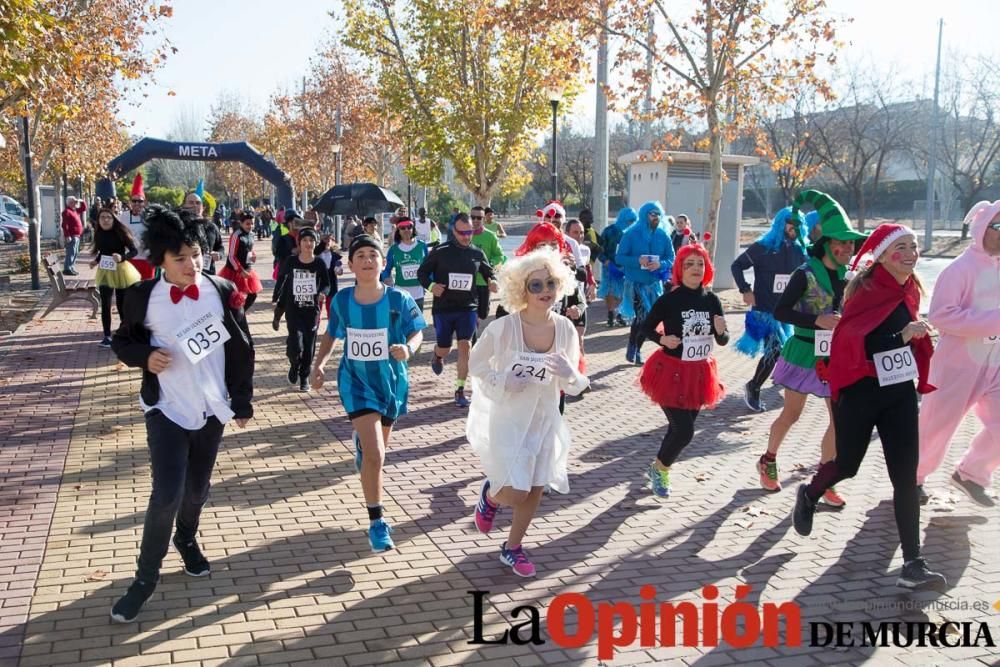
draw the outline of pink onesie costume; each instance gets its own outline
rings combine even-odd
[[[971,223],[972,244],[941,273],[933,294],[928,319],[941,335],[932,360],[929,381],[939,389],[923,397],[919,418],[920,448],[917,482],[921,484],[944,460],[952,437],[965,415],[973,406],[984,428],[976,435],[958,467],[959,477],[988,488],[994,471],[1000,466],[1000,256],[989,256],[982,246],[987,226],[1000,211],[1000,200],[975,204],[965,219]]]

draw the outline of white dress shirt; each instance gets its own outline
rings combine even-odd
[[[170,364],[158,377],[160,389],[159,401],[154,405],[147,405],[139,398],[144,413],[156,407],[170,420],[187,430],[198,430],[204,426],[209,416],[213,415],[224,424],[234,416],[225,382],[225,356],[224,345],[220,345],[198,364],[192,364],[176,342],[175,331],[209,311],[223,320],[224,308],[220,295],[215,286],[198,274],[196,280],[199,290],[199,300],[194,300],[184,295],[175,305],[170,298],[171,285],[162,277],[151,291],[144,326],[151,332],[151,345],[166,349],[170,355]]]
[[[137,252],[136,259],[148,260],[149,256],[149,252],[144,247],[142,240],[142,235],[146,228],[144,221],[143,215],[133,215],[130,210],[126,210],[120,217],[120,221],[124,224],[129,227],[136,244]]]

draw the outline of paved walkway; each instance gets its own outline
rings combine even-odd
[[[96,346],[100,331],[83,308],[63,307],[46,322],[33,322],[0,343],[0,523],[0,664],[59,665],[478,664],[596,664],[596,639],[577,649],[560,649],[543,629],[544,644],[473,646],[473,590],[490,591],[484,612],[487,638],[503,631],[517,605],[534,604],[544,615],[554,595],[574,590],[594,600],[638,603],[640,586],[655,585],[658,601],[703,601],[702,586],[715,584],[724,610],[739,584],[750,584],[752,603],[793,601],[801,606],[806,644],[809,621],[985,620],[1000,642],[1000,610],[906,610],[907,601],[995,604],[1000,598],[1000,518],[951,493],[941,473],[928,484],[936,499],[924,510],[925,554],[953,585],[945,595],[905,596],[892,587],[901,564],[892,512],[891,490],[881,455],[874,447],[858,478],[839,487],[849,503],[842,512],[820,511],[812,538],[800,538],[789,525],[794,486],[815,462],[826,411],[812,403],[779,456],[785,491],[771,496],[758,489],[753,466],[775,413],[748,415],[737,391],[754,364],[723,349],[718,356],[731,397],[699,419],[697,438],[674,469],[675,496],[663,503],[650,496],[643,475],[664,431],[664,417],[634,388],[635,369],[623,361],[625,330],[605,328],[598,304],[586,347],[594,391],[567,406],[574,438],[569,495],[547,494],[525,544],[540,572],[534,580],[517,579],[496,559],[510,511],[499,520],[501,530],[488,537],[475,532],[470,517],[482,474],[464,438],[464,414],[449,401],[455,365],[449,362],[441,381],[430,373],[426,351],[414,362],[411,414],[401,421],[387,455],[387,507],[398,549],[386,555],[371,555],[365,533],[367,521],[349,439],[350,429],[331,383],[319,394],[300,394],[285,383],[284,336],[271,331],[267,298],[250,314],[257,347],[256,417],[245,431],[228,428],[200,535],[214,570],[205,581],[184,576],[175,552],[165,560],[162,582],[134,626],[111,625],[108,608],[129,584],[150,484],[143,426],[137,406],[139,375]],[[638,641],[615,654],[617,665],[658,661],[670,664],[993,664],[999,655],[994,648],[765,648],[642,648]],[[977,426],[967,418],[944,470],[949,472]],[[779,407],[780,394],[768,387],[764,400]]]

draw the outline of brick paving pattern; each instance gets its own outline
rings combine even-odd
[[[795,486],[814,466],[827,412],[812,402],[778,455],[784,491],[772,495],[758,488],[754,466],[776,412],[748,415],[738,390],[756,363],[724,349],[717,354],[730,394],[718,409],[700,416],[695,440],[673,469],[674,496],[663,502],[651,497],[643,472],[657,450],[666,420],[635,388],[636,369],[624,362],[625,329],[606,329],[601,304],[595,305],[586,346],[593,391],[566,407],[574,439],[569,495],[547,494],[524,543],[540,575],[520,580],[497,560],[511,515],[504,509],[491,536],[476,533],[470,517],[481,480],[480,468],[464,437],[464,412],[451,403],[454,355],[439,380],[429,369],[428,344],[412,365],[411,413],[399,422],[386,461],[387,518],[394,524],[397,551],[373,556],[366,540],[367,517],[353,459],[349,425],[335,392],[333,363],[322,393],[299,394],[285,383],[284,334],[271,331],[267,293],[250,315],[257,348],[256,416],[245,431],[228,426],[199,537],[214,570],[208,579],[187,578],[175,551],[166,558],[160,584],[134,626],[110,624],[107,611],[132,578],[149,482],[144,430],[137,403],[139,374],[118,364],[112,352],[98,348],[99,326],[83,307],[65,306],[44,322],[31,322],[0,346],[0,462],[3,538],[0,551],[0,665],[152,665],[597,664],[596,639],[575,650],[545,645],[469,645],[473,635],[472,590],[489,591],[484,635],[491,638],[508,628],[514,607],[531,603],[543,612],[557,593],[583,592],[594,601],[640,602],[639,587],[653,584],[659,602],[702,601],[702,586],[715,584],[724,610],[739,583],[752,585],[751,603],[795,601],[801,608],[806,644],[809,620],[986,620],[1000,640],[1000,610],[905,610],[907,600],[1000,601],[1000,519],[952,493],[944,482],[979,423],[966,418],[944,468],[927,484],[935,499],[923,512],[925,555],[953,584],[946,594],[903,594],[893,586],[900,564],[888,476],[876,441],[857,478],[837,486],[849,503],[840,511],[820,510],[812,538],[799,538],[790,525]],[[615,663],[722,664],[995,664],[997,649],[753,647],[742,651],[726,647],[641,648],[638,641],[615,654]],[[768,386],[763,395],[769,406],[781,406],[780,392]],[[743,316],[732,313],[729,326],[738,333]]]

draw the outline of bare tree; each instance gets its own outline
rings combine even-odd
[[[890,71],[880,74],[870,67],[863,74],[859,66],[848,71],[841,107],[809,115],[807,128],[809,149],[823,165],[826,175],[845,188],[850,196],[860,229],[864,229],[867,201],[876,191],[892,153],[906,150],[914,130],[914,119],[921,103],[896,103],[896,76]]]
[[[752,150],[762,157],[774,175],[774,184],[781,191],[784,204],[790,204],[805,184],[819,173],[823,165],[813,143],[809,141],[810,115],[813,109],[812,96],[807,92],[795,96],[793,104],[759,115],[755,135],[756,144]]]

